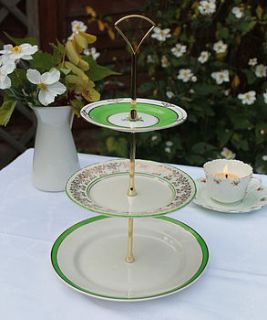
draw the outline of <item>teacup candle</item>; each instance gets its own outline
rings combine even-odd
[[[204,164],[204,171],[206,176],[207,182],[207,187],[210,197],[215,200],[224,203],[231,203],[241,201],[244,197],[246,193],[248,185],[252,178],[257,180],[257,184],[261,184],[260,180],[252,177],[253,173],[253,170],[251,166],[239,160],[234,160],[219,159],[211,161]]]

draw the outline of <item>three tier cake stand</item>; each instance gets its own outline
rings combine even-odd
[[[180,124],[186,120],[187,114],[182,108],[166,102],[136,98],[136,57],[142,43],[155,26],[149,18],[138,15],[131,15],[116,21],[115,27],[127,43],[131,51],[132,60],[131,81],[131,98],[104,100],[89,104],[82,109],[81,114],[84,119],[99,126],[129,133],[131,138],[130,149],[130,159],[118,159],[94,164],[80,170],[69,179],[66,186],[66,192],[70,199],[84,208],[102,215],[79,222],[62,233],[55,242],[51,254],[52,263],[56,272],[63,281],[73,288],[90,296],[108,300],[125,301],[147,300],[171,294],[189,286],[198,279],[203,272],[208,262],[208,249],[206,243],[198,233],[183,223],[163,215],[177,210],[187,205],[194,197],[196,189],[193,179],[189,175],[173,166],[150,161],[135,159],[136,147],[136,134],[139,133],[169,128]],[[129,19],[142,20],[149,24],[149,28],[138,44],[131,43],[120,26]]]

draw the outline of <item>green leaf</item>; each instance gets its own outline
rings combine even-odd
[[[20,45],[24,43],[28,43],[32,45],[38,45],[37,39],[32,37],[17,38],[9,35],[8,33],[4,32],[4,33],[8,39],[12,41],[15,45]]]
[[[215,150],[214,146],[211,145],[207,143],[203,142],[199,142],[199,143],[194,144],[192,148],[192,152],[196,154],[202,155],[209,151]]]
[[[53,56],[54,64],[57,65],[62,62],[63,58],[65,54],[65,48],[63,44],[58,41],[57,40],[57,44],[52,44],[53,50]]]
[[[239,28],[242,32],[242,35],[244,35],[253,30],[253,29],[257,23],[257,21],[253,20],[248,22],[246,21],[242,22],[239,24]]]
[[[53,56],[51,54],[43,52],[38,52],[34,55],[34,59],[32,60],[30,60],[30,64],[31,68],[37,69],[38,71],[43,72],[48,71],[52,68],[55,67]]]
[[[111,136],[109,136],[106,140],[106,145],[107,149],[110,154],[115,154],[121,157],[123,157],[127,156],[128,152],[128,143],[126,139],[122,137],[117,137],[115,140],[115,137]]]
[[[203,83],[198,83],[200,84],[196,84],[194,87],[195,92],[200,95],[209,95],[213,93],[216,93],[218,91],[218,87],[216,85],[212,85]]]
[[[83,59],[88,62],[90,67],[87,73],[89,77],[92,81],[98,81],[103,79],[109,76],[114,75],[120,75],[120,73],[113,71],[110,69],[106,67],[98,65],[94,59],[92,57],[88,56],[83,56]]]
[[[74,99],[70,101],[70,103],[74,113],[79,117],[80,117],[80,111],[81,109],[84,105],[82,101],[78,99]]]
[[[233,135],[231,141],[233,145],[234,145],[237,150],[249,151],[249,147],[248,143],[241,134],[237,133],[233,133],[235,134]]]
[[[226,129],[223,127],[217,127],[216,132],[217,138],[219,142],[221,147],[225,146],[228,142],[232,136],[233,133],[232,130]]]
[[[17,102],[13,100],[8,100],[10,99],[6,98],[3,103],[1,107],[0,108],[0,125],[6,126],[9,121],[12,114],[15,108]]]
[[[248,127],[252,127],[252,123],[247,119],[246,115],[243,115],[242,112],[240,116],[238,113],[236,113],[229,119],[231,119],[232,125],[234,129],[247,129]]]
[[[250,69],[244,69],[242,70],[246,77],[248,82],[248,84],[253,84],[257,79],[255,73]]]

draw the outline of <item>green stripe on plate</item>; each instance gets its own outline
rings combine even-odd
[[[175,122],[176,122],[178,117],[177,113],[170,109],[163,106],[152,104],[137,102],[136,107],[138,112],[140,112],[151,115],[158,118],[159,122],[154,125],[150,126],[150,127],[154,128],[166,126],[170,125]],[[96,107],[89,111],[88,116],[94,121],[103,125],[111,125],[111,123],[108,120],[109,117],[115,114],[126,112],[130,112],[131,106],[131,102],[121,102],[117,103],[111,103],[104,105],[104,104]],[[117,125],[113,124],[111,126],[117,127],[121,127]]]
[[[158,217],[155,219],[160,219],[167,222],[175,224],[179,226],[185,230],[191,233],[198,243],[201,249],[202,253],[202,259],[201,264],[199,268],[193,276],[187,281],[181,285],[176,287],[171,290],[167,291],[154,295],[135,298],[131,298],[108,296],[102,295],[88,290],[81,287],[77,285],[65,276],[58,265],[57,254],[61,244],[71,233],[83,226],[93,222],[98,221],[105,219],[109,219],[112,217],[101,216],[97,216],[92,218],[84,220],[72,226],[64,231],[56,240],[52,248],[51,253],[51,261],[54,269],[60,278],[70,286],[83,293],[88,295],[97,297],[105,299],[109,299],[125,301],[134,301],[139,300],[150,299],[171,294],[178,291],[183,289],[191,284],[198,279],[205,269],[207,265],[209,257],[209,253],[208,248],[203,238],[193,229],[187,225],[177,220],[167,217]]]

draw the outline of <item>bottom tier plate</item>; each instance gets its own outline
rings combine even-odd
[[[128,264],[125,260],[127,248],[127,219],[98,216],[80,222],[74,225],[61,234],[55,242],[51,254],[52,264],[56,272],[63,281],[73,288],[87,295],[102,299],[120,301],[131,301],[152,299],[171,294],[181,290],[195,282],[203,272],[207,264],[209,255],[206,243],[198,233],[188,226],[176,220],[167,217],[140,219],[134,220],[134,250],[135,262]]]

